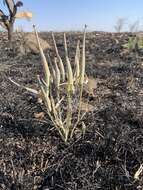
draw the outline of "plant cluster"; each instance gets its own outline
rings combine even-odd
[[[40,90],[37,91],[33,89],[20,85],[10,79],[14,83],[18,86],[23,88],[37,95],[39,95],[46,108],[48,114],[54,126],[58,131],[62,139],[67,142],[69,138],[72,138],[75,130],[80,122],[84,130],[86,125],[82,122],[81,122],[84,115],[86,114],[82,112],[82,103],[83,89],[85,81],[85,49],[86,29],[86,25],[84,31],[82,49],[82,53],[80,50],[80,43],[78,40],[75,55],[74,64],[71,63],[70,59],[67,44],[66,36],[65,32],[63,38],[64,39],[65,61],[65,63],[62,59],[59,53],[56,43],[55,37],[52,32],[52,37],[55,51],[56,55],[53,61],[51,59],[48,53],[47,59],[41,46],[37,31],[34,25],[34,30],[36,37],[41,57],[42,64],[44,72],[44,78],[39,75],[37,77]]]
[[[132,36],[134,37],[130,37],[127,43],[123,45],[123,47],[129,49],[129,51],[137,51],[139,49],[143,48],[143,37],[137,36]]]
[[[44,70],[44,79],[38,76],[38,80],[42,97],[47,109],[48,114],[51,120],[65,142],[70,138],[72,138],[74,130],[82,119],[81,108],[83,88],[84,83],[85,71],[85,47],[86,29],[86,25],[85,28],[83,38],[82,53],[80,56],[80,43],[78,40],[77,44],[75,56],[75,63],[73,68],[68,54],[68,50],[66,36],[64,32],[64,38],[65,60],[65,65],[58,51],[58,50],[53,32],[52,35],[53,41],[55,49],[56,55],[54,62],[51,62],[50,56],[48,56],[48,62],[45,56],[41,47],[39,39],[38,34],[34,27],[36,37],[40,52],[42,62]],[[77,103],[77,121],[73,120],[73,113],[75,96],[80,97]],[[62,92],[65,91],[65,93]],[[78,95],[79,92],[79,96]]]

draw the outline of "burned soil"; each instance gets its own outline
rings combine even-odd
[[[42,73],[39,55],[30,53],[23,55],[18,51],[21,43],[21,39],[19,34],[15,34],[14,41],[15,45],[13,49],[9,48],[5,32],[0,34],[0,189],[9,190],[30,190],[34,189],[39,190],[143,190],[143,172],[139,175],[138,179],[133,178],[143,162],[143,56],[142,52],[129,52],[123,49],[122,45],[127,42],[130,35],[132,35],[127,33],[117,34],[97,32],[87,33],[86,46],[86,71],[88,76],[94,77],[97,81],[97,85],[94,98],[89,98],[89,100],[94,107],[94,111],[87,113],[84,119],[86,130],[84,136],[77,131],[74,137],[70,142],[66,144],[61,140],[59,135],[50,122],[45,112],[45,117],[35,117],[35,115],[44,111],[44,106],[38,103],[36,97],[21,89],[16,86],[9,81],[9,77],[15,81],[23,85],[34,88],[38,87],[36,75]],[[70,58],[72,59],[75,53],[76,43],[78,39],[82,42],[82,33],[67,33]],[[56,33],[57,44],[61,55],[64,57],[63,41],[63,37],[61,33]],[[40,36],[47,41],[53,47],[52,39],[50,33],[41,33]],[[54,56],[52,48],[49,53]]]

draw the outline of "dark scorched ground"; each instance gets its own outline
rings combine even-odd
[[[143,190],[143,172],[136,181],[133,177],[143,162],[143,58],[142,52],[126,52],[121,46],[127,42],[130,34],[124,34],[99,33],[95,32],[87,34],[86,47],[86,68],[87,74],[95,77],[98,81],[97,88],[95,91],[95,98],[91,100],[95,108],[93,112],[87,114],[84,120],[87,127],[86,132],[84,136],[76,135],[72,141],[65,145],[60,138],[58,133],[50,124],[47,118],[41,119],[36,119],[34,113],[42,112],[43,110],[34,97],[25,91],[20,89],[11,83],[8,79],[9,76],[18,83],[32,87],[37,87],[37,82],[36,75],[41,73],[40,56],[35,54],[20,55],[17,51],[19,46],[20,40],[17,34],[15,34],[15,47],[12,51],[8,45],[6,38],[6,34],[0,33],[0,189],[9,190],[30,190],[34,189],[39,190]],[[75,52],[75,48],[77,39],[83,40],[81,33],[68,33],[68,42],[70,57],[72,58]],[[56,34],[58,48],[64,57],[63,46],[63,38],[61,33]],[[50,33],[39,34],[53,46]]]

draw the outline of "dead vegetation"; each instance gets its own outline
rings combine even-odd
[[[32,18],[32,13],[28,12],[17,12],[19,7],[22,7],[23,6],[23,2],[22,1],[18,1],[16,2],[13,0],[3,0],[4,6],[5,4],[8,10],[8,16],[7,14],[3,12],[4,11],[0,9],[0,24],[3,28],[7,30],[8,34],[8,39],[10,43],[12,39],[12,34],[14,30],[14,27],[15,19],[23,18],[30,19]]]

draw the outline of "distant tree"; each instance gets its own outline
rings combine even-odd
[[[125,20],[127,19],[123,18],[118,18],[116,23],[115,28],[116,32],[120,33],[122,30],[125,24]]]
[[[132,32],[137,32],[139,28],[139,20],[136,20],[136,21],[130,24],[129,25],[129,31]]]
[[[14,23],[16,18],[30,18],[32,17],[32,13],[26,12],[21,12],[19,13],[17,12],[18,8],[23,6],[23,2],[22,1],[18,1],[16,2],[13,0],[3,0],[4,5],[7,7],[8,11],[8,15],[6,14],[0,9],[0,25],[8,31],[8,40],[11,41],[12,37],[12,35],[14,27]]]

